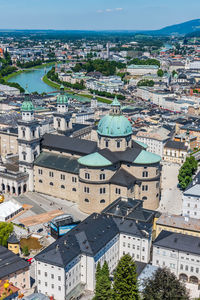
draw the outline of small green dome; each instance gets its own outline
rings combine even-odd
[[[23,102],[21,107],[21,111],[33,111],[34,109],[33,103],[32,102],[29,96],[30,96],[30,95],[27,89],[26,89],[24,94],[25,96],[25,98]]]
[[[134,161],[135,164],[152,164],[157,163],[161,161],[161,157],[159,155],[143,150],[142,150],[139,155],[138,155]]]
[[[79,158],[78,161],[81,164],[87,166],[98,167],[111,166],[112,164],[112,162],[107,159],[103,156],[97,152],[90,154],[86,156]]]
[[[62,84],[60,87],[60,93],[57,97],[57,104],[67,104],[68,102],[68,98],[66,94],[64,92],[64,87]]]
[[[122,137],[127,136],[132,134],[132,128],[131,124],[127,118],[121,115],[105,115],[100,121],[98,125],[98,129],[97,130],[98,134],[105,136],[116,137]]]
[[[30,101],[25,101],[22,103],[21,110],[22,111],[33,111],[34,109],[33,103]]]

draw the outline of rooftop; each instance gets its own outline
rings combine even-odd
[[[3,219],[4,221],[4,218],[14,213],[20,209],[22,209],[22,207],[19,203],[12,199],[12,200],[7,201],[0,204],[0,220]]]
[[[96,151],[97,147],[97,143],[92,141],[77,138],[73,138],[54,134],[45,134],[43,137],[42,144],[42,148],[53,149],[57,151],[64,152],[70,152],[74,154],[77,154],[86,155]]]
[[[187,151],[187,145],[186,147],[184,142],[182,142],[169,140],[169,141],[166,142],[165,147],[165,148],[169,148],[174,149]]]
[[[28,262],[27,262],[23,259],[6,248],[2,246],[0,246],[0,279],[6,277],[10,274],[14,273],[25,268],[28,268],[29,266]]]
[[[77,159],[69,157],[59,154],[55,154],[43,151],[37,158],[34,163],[34,165],[51,169],[67,172],[75,174],[78,174],[79,172],[79,168]]]
[[[169,226],[170,227],[176,228],[183,229],[187,230],[200,232],[200,220],[198,219],[186,217],[179,215],[172,215],[162,214],[156,222],[157,225]]]
[[[154,217],[156,217],[160,216],[160,213],[156,211],[146,209],[142,207],[142,202],[141,200],[137,200],[130,198],[119,197],[118,199],[113,202],[102,211],[103,214],[106,214],[121,218],[125,217],[130,220],[135,220],[143,222],[147,222],[152,223],[154,219]]]
[[[81,254],[85,254],[89,256],[97,257],[99,255],[99,251],[110,242],[113,238],[117,236],[120,231],[130,233],[140,237],[147,238],[147,231],[143,232],[143,229],[150,230],[151,232],[151,226],[148,224],[137,223],[133,220],[124,220],[103,214],[94,213],[87,218],[73,229],[35,256],[35,259],[43,262],[55,265],[62,267],[70,267],[69,263],[76,257]]]
[[[78,161],[80,164],[88,166],[97,166],[95,167],[103,166],[101,167],[105,166],[109,166],[112,165],[112,162],[107,159],[99,153],[97,152],[90,154],[86,156],[79,158]]]
[[[177,233],[167,231],[163,230],[165,231],[161,231],[161,232],[152,245],[157,246],[162,248],[173,249],[178,251],[185,252],[200,255],[200,242],[199,237],[194,237],[194,236]]]

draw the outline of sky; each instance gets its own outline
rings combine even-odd
[[[75,30],[146,30],[159,29],[166,26],[194,19],[200,18],[200,0],[0,0],[0,29],[52,29]]]

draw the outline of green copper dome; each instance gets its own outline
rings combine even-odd
[[[68,98],[64,91],[64,87],[62,84],[60,87],[60,93],[57,97],[57,104],[67,104],[68,102]]]
[[[107,159],[103,156],[97,152],[90,154],[86,156],[79,158],[78,161],[81,164],[86,166],[99,167],[108,166],[112,165],[112,162]]]
[[[105,115],[100,121],[98,125],[98,129],[97,130],[98,134],[105,136],[114,137],[122,137],[127,136],[132,134],[132,128],[131,124],[127,118],[121,115]]]
[[[144,150],[143,149],[134,161],[135,164],[152,164],[157,163],[161,161],[161,157],[158,155]]]
[[[32,102],[29,96],[31,95],[29,93],[26,88],[24,95],[25,93],[25,98],[23,102],[21,107],[21,111],[28,111],[26,112],[31,111],[29,112],[34,111],[34,107]]]

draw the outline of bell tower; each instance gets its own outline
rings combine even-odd
[[[40,130],[39,123],[34,118],[34,107],[29,94],[27,90],[25,92],[25,97],[23,102],[21,108],[22,119],[18,121],[18,136],[19,158],[19,170],[22,172],[26,172],[29,174],[28,185],[28,190],[33,192],[34,186],[33,169],[33,165],[34,161],[40,153]]]
[[[58,96],[57,97],[57,110],[54,114],[54,129],[60,134],[65,134],[72,129],[72,121],[71,117],[72,117],[71,113],[69,113],[68,108],[68,98],[64,91],[64,87],[62,84],[60,87],[60,92]]]
[[[121,115],[121,105],[116,96],[115,97],[112,103],[111,104],[110,115],[117,116],[117,115]]]
[[[95,93],[93,93],[93,96],[91,100],[91,107],[92,109],[96,109],[98,104],[98,101],[97,101]]]

